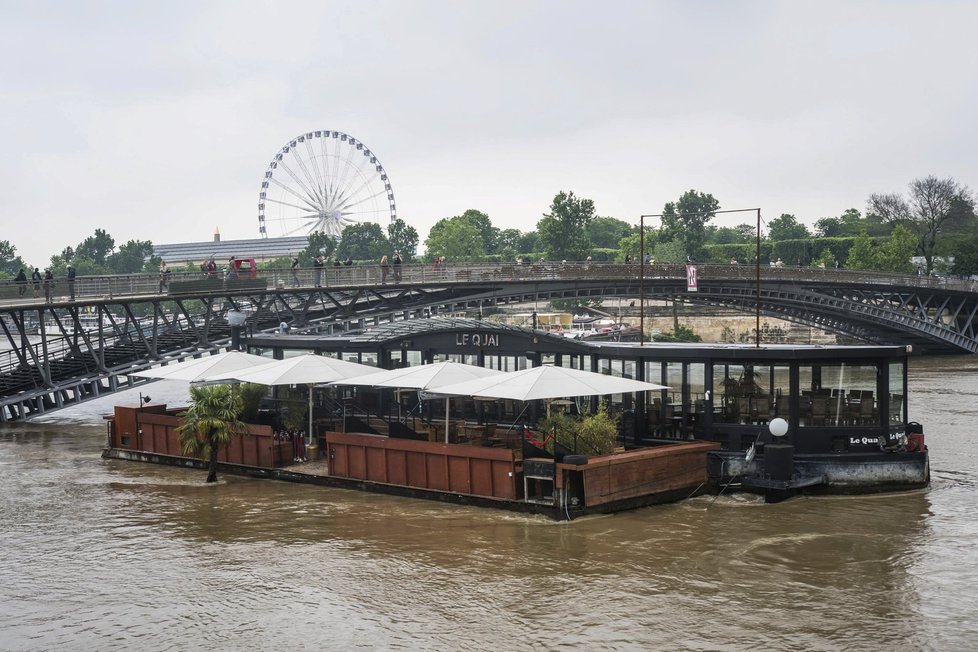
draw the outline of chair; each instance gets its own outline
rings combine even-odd
[[[811,421],[812,425],[825,425],[828,417],[828,396],[816,395],[812,399]]]
[[[749,398],[742,397],[737,399],[737,411],[740,423],[749,423],[752,416]]]
[[[771,399],[767,396],[760,396],[755,399],[755,412],[753,416],[758,423],[766,423],[770,420],[771,414]]]
[[[902,420],[903,412],[903,394],[893,394],[890,396],[889,409],[889,424],[898,423]]]
[[[858,418],[858,423],[861,425],[876,425],[878,420],[873,399],[871,393],[869,398],[863,397],[859,405]]]

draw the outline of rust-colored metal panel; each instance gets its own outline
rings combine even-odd
[[[136,409],[128,406],[114,406],[115,424],[113,446],[118,448],[131,449],[137,449],[137,436],[138,430],[136,418]],[[123,436],[130,443],[123,445]]]
[[[364,447],[360,446],[349,446],[347,450],[348,461],[349,467],[348,471],[349,477],[366,479],[366,474],[367,468]]]
[[[422,441],[393,439],[368,434],[327,432],[327,444],[334,457],[330,470],[331,475],[434,490],[512,499],[516,496],[514,451],[510,450]]]
[[[493,488],[493,464],[492,460],[477,459],[472,459],[470,465],[470,493],[481,495],[495,495]]]
[[[515,500],[517,497],[516,476],[513,462],[505,463],[495,460],[491,461],[491,471],[493,496],[500,498]]]
[[[464,457],[448,456],[448,477],[450,490],[454,492],[469,494],[474,493],[472,489],[472,484],[471,471],[468,457]]]
[[[366,466],[365,470],[366,474],[365,479],[374,482],[387,483],[387,466],[386,455],[387,451],[383,448],[377,447],[364,447],[364,457]]]
[[[328,453],[330,461],[330,473],[339,477],[349,477],[349,456],[348,445],[337,443],[328,443]]]
[[[719,446],[714,442],[695,442],[638,450],[623,454],[593,458],[585,465],[557,465],[562,470],[575,470],[583,472],[584,482],[585,504],[590,507],[629,498],[687,488],[694,488],[706,481],[706,453]]]
[[[428,487],[426,460],[427,456],[423,453],[410,451],[405,451],[405,472],[406,478],[404,484],[408,486],[421,487]]]
[[[389,450],[387,454],[386,462],[387,482],[393,484],[404,485],[408,484],[407,480],[408,476],[407,471],[407,458],[408,452],[401,450]]]
[[[435,490],[450,491],[449,483],[447,455],[428,455],[425,457],[426,477],[427,482],[426,488]]]

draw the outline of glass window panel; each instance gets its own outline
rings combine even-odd
[[[841,364],[814,365],[802,367],[799,376],[801,391],[799,410],[799,426],[832,427],[879,424],[876,393],[877,371],[875,365]]]
[[[904,413],[904,363],[902,362],[892,362],[889,366],[889,417],[888,422],[892,425],[901,424],[905,422],[906,415]]]

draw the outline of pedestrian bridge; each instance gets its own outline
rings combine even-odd
[[[912,345],[915,352],[943,354],[978,352],[978,283],[970,280],[808,268],[780,268],[727,265],[696,265],[697,289],[688,288],[686,265],[657,264],[538,263],[428,266],[408,264],[383,282],[378,266],[326,268],[317,280],[315,270],[270,270],[257,277],[226,280],[176,273],[162,293],[156,274],[77,278],[72,301],[66,283],[55,281],[50,302],[13,282],[0,283],[0,342],[0,421],[25,418],[138,383],[130,374],[153,365],[203,355],[229,346],[232,332],[226,318],[229,310],[245,314],[244,333],[271,330],[286,321],[293,329],[329,332],[361,328],[372,323],[562,299],[612,297],[633,300],[672,300],[731,308],[813,326],[871,343]]]

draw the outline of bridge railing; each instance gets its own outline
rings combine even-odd
[[[428,264],[402,265],[399,270],[391,265],[386,280],[387,285],[418,283],[466,283],[484,281],[570,280],[603,278],[610,280],[638,279],[641,266],[637,264],[578,262],[539,262],[526,264],[504,263],[458,263],[435,266]],[[762,281],[803,282],[882,285],[977,292],[978,280],[850,270],[823,269],[814,267],[777,267],[761,266],[760,270]],[[173,272],[162,287],[158,274],[95,275],[77,277],[74,290],[76,301],[109,300],[120,298],[169,296],[174,283],[208,278],[203,272]],[[268,289],[310,288],[318,285],[327,288],[355,288],[381,285],[384,280],[379,264],[315,268],[259,270],[258,278],[264,280]],[[38,297],[34,298],[35,284],[29,280],[25,285],[8,279],[0,282],[0,301],[27,306],[46,304],[43,282],[36,287]],[[756,280],[757,269],[750,265],[726,265],[696,264],[699,280]],[[646,279],[683,279],[686,275],[685,265],[656,263],[644,266]],[[68,302],[70,293],[68,282],[63,278],[55,278],[51,287],[52,302]],[[219,280],[221,292],[245,288],[238,278]]]

